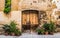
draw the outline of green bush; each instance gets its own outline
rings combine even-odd
[[[11,5],[10,1],[9,3],[8,1],[6,4],[7,7],[10,7]]]
[[[10,26],[7,24],[5,24],[3,28],[5,31],[6,32],[10,32]]]
[[[37,30],[38,34],[44,34],[44,29],[37,29],[36,32]]]
[[[50,32],[54,32],[56,27],[55,28],[55,24],[52,22],[50,22],[49,28]]]
[[[8,14],[11,10],[11,0],[5,0],[5,4],[4,13]]]
[[[10,33],[8,34],[15,33],[15,35],[21,35],[21,31],[19,29],[18,30],[16,26],[17,24],[13,21],[8,25],[9,24],[5,24],[3,28],[5,31],[6,32]]]
[[[4,8],[4,13],[8,14],[9,11],[10,13],[10,7],[9,7],[5,9]]]
[[[46,22],[43,26],[43,27],[45,31],[49,31],[49,24],[47,23]]]
[[[51,32],[55,31],[55,25],[52,21],[49,23],[45,23],[43,26],[44,30],[47,31]]]
[[[16,29],[15,34],[17,35],[21,35],[22,32],[20,30]]]

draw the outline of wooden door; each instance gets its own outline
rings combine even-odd
[[[38,12],[37,11],[33,11],[29,10],[30,11],[23,11],[22,14],[22,24],[23,28],[29,29],[28,28],[27,26],[30,25],[29,28],[30,30],[31,27],[39,24],[38,21]],[[24,26],[25,26],[25,27],[24,28]]]
[[[31,25],[37,25],[38,23],[38,13],[34,11],[31,11],[30,14],[30,19]]]

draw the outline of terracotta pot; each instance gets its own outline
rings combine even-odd
[[[20,36],[20,34],[15,35],[18,36]]]
[[[9,33],[5,33],[6,37],[8,34]]]
[[[51,35],[53,35],[53,32],[50,32]]]
[[[0,36],[2,34],[0,31]]]
[[[46,30],[45,35],[48,35],[48,32]]]
[[[11,33],[12,36],[15,36],[15,33]]]
[[[16,34],[16,36],[20,36],[22,34]]]
[[[38,35],[42,34],[38,32]]]

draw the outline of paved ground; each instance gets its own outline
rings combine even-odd
[[[57,33],[53,35],[43,35],[31,34],[23,33],[25,34],[23,34],[20,36],[8,36],[0,35],[0,38],[60,38],[60,33]]]

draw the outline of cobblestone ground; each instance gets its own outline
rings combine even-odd
[[[43,35],[31,34],[23,33],[25,34],[23,34],[20,36],[8,36],[0,35],[0,38],[60,38],[60,33],[57,33],[53,35]]]

